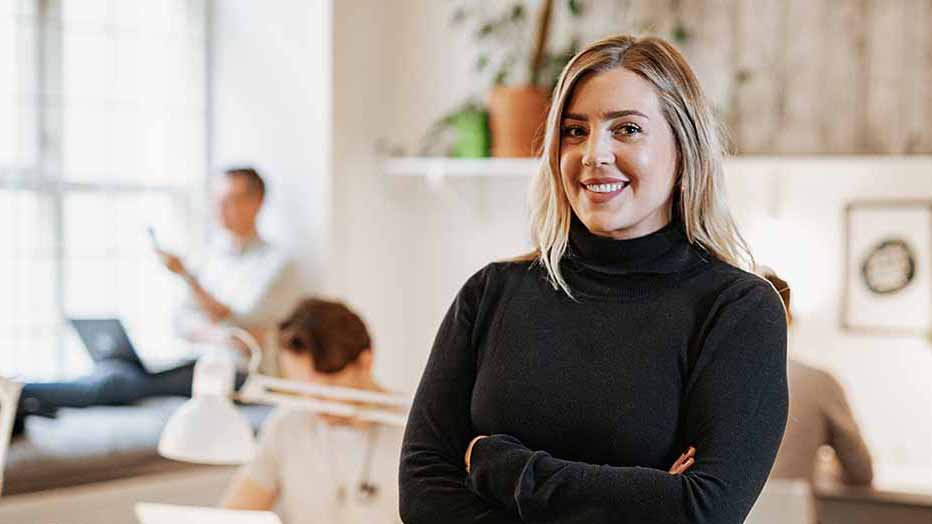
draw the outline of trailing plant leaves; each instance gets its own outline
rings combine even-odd
[[[567,7],[571,15],[575,17],[579,17],[583,13],[584,7],[583,3],[579,0],[567,0]]]
[[[460,7],[455,10],[452,15],[450,20],[450,24],[453,28],[463,24],[468,17],[468,13],[466,8]]]
[[[492,22],[488,22],[481,25],[478,30],[476,34],[477,39],[483,39],[491,34],[495,30],[495,26]]]
[[[673,29],[671,37],[675,42],[679,44],[683,44],[687,42],[691,36],[689,32],[683,24],[678,22]]]
[[[476,60],[475,69],[478,72],[483,72],[488,65],[489,61],[489,56],[486,54],[480,54]]]

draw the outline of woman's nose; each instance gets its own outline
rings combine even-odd
[[[583,165],[590,167],[596,167],[604,165],[611,165],[614,161],[614,157],[607,139],[600,134],[592,134],[586,144],[586,150],[582,160]]]

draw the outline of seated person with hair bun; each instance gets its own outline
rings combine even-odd
[[[403,429],[292,408],[278,408],[262,428],[256,457],[238,472],[223,498],[222,506],[229,509],[266,510],[278,507],[285,524],[326,523],[399,523],[397,473]],[[279,326],[280,364],[284,378],[325,385],[386,392],[372,377],[373,356],[370,338],[363,320],[343,304],[316,299],[305,299]]]
[[[804,479],[811,483],[823,480],[839,481],[852,485],[871,486],[873,479],[873,463],[870,451],[862,436],[843,387],[835,377],[827,371],[804,364],[792,356],[788,359],[789,411],[787,427],[771,473],[771,478]],[[786,309],[788,326],[793,327],[790,285],[770,268],[765,268],[762,276],[772,283],[780,295]],[[825,446],[830,447],[836,460],[829,460],[823,469],[819,451]]]

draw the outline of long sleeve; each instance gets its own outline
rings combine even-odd
[[[497,435],[478,441],[473,450],[469,485],[474,492],[515,512],[526,522],[642,523],[742,523],[767,479],[785,428],[787,412],[786,355],[786,323],[781,302],[771,288],[759,281],[751,286],[737,285],[720,299],[727,301],[709,319],[704,342],[685,383],[682,429],[685,442],[696,447],[696,464],[684,475],[672,476],[665,471],[638,467],[618,467],[561,460],[542,450],[530,450],[512,436]]]
[[[297,265],[283,253],[267,250],[260,254],[261,258],[244,263],[235,263],[220,255],[205,259],[193,272],[204,289],[216,300],[230,309],[230,315],[222,323],[249,329],[270,327],[287,314],[300,298],[301,292]],[[216,326],[200,307],[190,289],[185,289],[185,297],[175,309],[174,324],[176,336],[195,343]]]
[[[825,373],[826,381],[826,389],[823,404],[828,430],[828,444],[834,449],[843,471],[843,479],[846,483],[860,485],[870,485],[873,479],[873,471],[871,455],[860,433],[852,412],[847,402],[843,388],[831,375]]]
[[[178,279],[177,286],[181,297],[174,307],[172,314],[172,324],[175,336],[185,341],[194,343],[200,342],[199,338],[203,338],[204,334],[212,328],[213,324],[205,313],[198,306],[191,288]],[[207,260],[206,255],[202,254],[190,260],[185,260],[185,266],[195,275],[199,275]]]
[[[453,302],[440,327],[414,399],[403,441],[399,478],[401,518],[407,524],[428,523],[509,523],[518,521],[517,516],[510,516],[497,503],[484,500],[468,489],[464,455],[469,442],[475,435],[470,418],[470,401],[476,374],[476,358],[471,335],[478,305],[485,283],[487,270],[482,270],[469,280]]]

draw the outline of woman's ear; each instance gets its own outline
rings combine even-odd
[[[373,370],[374,359],[373,352],[369,347],[361,352],[357,358],[356,362],[362,372],[369,373]]]
[[[313,361],[310,353],[298,353],[284,349],[279,352],[279,364],[283,377],[290,380],[308,381],[312,379],[313,373]]]

